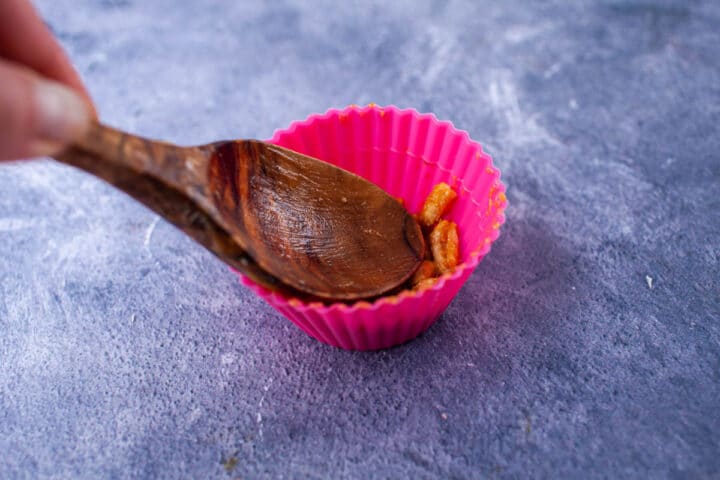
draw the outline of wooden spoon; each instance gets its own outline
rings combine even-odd
[[[95,123],[82,140],[57,157],[59,161],[78,167],[103,179],[132,196],[170,221],[225,262],[266,287],[295,294],[300,292],[323,299],[353,300],[378,296],[404,283],[423,261],[425,246],[420,227],[398,202],[378,187],[356,175],[321,161],[278,146],[255,140],[224,141],[196,147],[183,147],[142,138]]]

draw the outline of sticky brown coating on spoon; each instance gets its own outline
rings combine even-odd
[[[380,189],[359,177],[331,165],[283,148],[254,141],[219,144],[210,160],[208,175],[211,199],[233,234],[258,264],[286,284],[319,297],[346,300],[379,296],[408,279],[423,260],[425,246],[421,231],[416,222],[399,203]]]

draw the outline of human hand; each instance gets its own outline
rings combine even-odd
[[[28,0],[0,0],[0,161],[5,160],[52,155],[58,153],[66,145],[82,136],[94,114],[93,104],[80,79],[63,50]]]

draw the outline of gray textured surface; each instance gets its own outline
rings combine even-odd
[[[47,162],[0,166],[0,478],[558,478],[719,478],[720,458],[720,4],[716,2],[393,2],[395,6],[330,2],[265,2],[141,0],[42,0],[39,7],[78,65],[106,122],[147,135],[188,143],[240,137],[269,137],[273,130],[313,112],[354,103],[396,104],[433,112],[467,130],[493,154],[509,188],[508,221],[499,242],[438,323],[420,339],[387,352],[366,354],[338,351],[310,339],[239,285],[228,269],[165,223],[117,192],[76,171]]]

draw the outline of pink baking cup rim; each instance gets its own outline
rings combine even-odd
[[[241,282],[273,305],[286,304],[294,310],[304,314],[311,311],[326,315],[338,311],[345,314],[361,310],[377,311],[385,305],[398,306],[434,291],[441,291],[448,281],[458,279],[468,271],[472,272],[478,265],[482,258],[490,252],[491,246],[499,237],[500,227],[506,222],[504,211],[508,203],[505,196],[506,188],[501,179],[501,172],[493,164],[492,157],[484,151],[479,143],[471,139],[467,131],[455,127],[452,122],[438,119],[432,112],[423,114],[412,108],[401,109],[394,105],[380,107],[372,103],[364,107],[351,105],[343,109],[329,109],[324,113],[311,114],[304,120],[293,121],[287,128],[276,130],[268,143],[277,143],[282,135],[294,135],[298,128],[308,127],[317,121],[329,120],[336,116],[341,117],[353,111],[359,111],[361,115],[374,109],[399,115],[408,113],[419,119],[427,119],[435,127],[445,127],[462,138],[462,145],[466,145],[475,150],[475,157],[479,159],[484,158],[488,163],[485,169],[494,177],[495,192],[502,197],[495,206],[494,215],[486,222],[493,227],[490,233],[478,246],[469,253],[467,259],[455,268],[453,272],[438,277],[435,283],[430,287],[418,290],[404,290],[398,294],[381,297],[372,302],[361,300],[350,304],[339,302],[327,304],[317,301],[306,303],[295,297],[288,298],[264,287],[241,274]],[[450,169],[439,165],[437,160],[429,160],[411,152],[401,152],[389,147],[387,151],[411,156],[446,173],[453,173]],[[474,190],[465,187],[463,179],[459,178],[454,186],[462,188],[469,196],[470,202],[480,211],[487,208],[480,204],[473,194]]]

